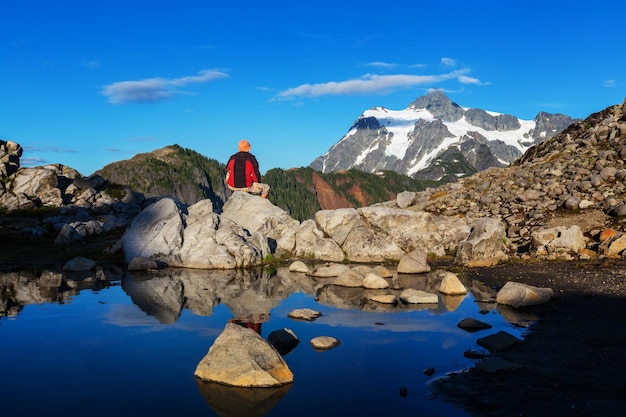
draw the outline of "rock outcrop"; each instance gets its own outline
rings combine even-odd
[[[12,142],[0,142],[0,212],[13,212],[17,210],[32,210],[44,207],[58,209],[57,214],[46,217],[38,227],[31,227],[25,230],[35,238],[47,235],[51,232],[57,233],[54,243],[62,245],[68,245],[82,241],[87,237],[126,227],[134,216],[140,211],[141,205],[145,200],[142,195],[138,194],[127,188],[109,188],[109,184],[99,175],[84,177],[77,171],[72,168],[58,164],[27,168],[19,168],[19,157],[22,153],[21,146]]]
[[[199,363],[194,374],[197,378],[232,386],[247,387],[272,387],[284,385],[293,382],[293,374],[280,354],[269,343],[253,330],[234,324],[227,324],[223,332],[217,338],[207,354]]]
[[[19,160],[23,153],[23,148],[18,144],[14,142],[0,140],[0,178],[5,178],[15,173],[21,165]]]
[[[232,269],[240,267],[249,267],[261,265],[264,257],[270,253],[266,238],[258,231],[251,232],[229,219],[225,214],[219,215],[214,213],[210,200],[203,200],[185,209],[170,198],[162,198],[142,211],[132,222],[122,238],[122,245],[127,262],[136,257],[148,258],[175,267],[211,269]],[[265,202],[271,205],[266,199],[254,198],[261,203]],[[248,226],[253,228],[260,226],[249,221]],[[264,216],[263,212],[259,209],[258,216]]]
[[[318,261],[379,263],[386,261],[400,262],[399,272],[419,273],[429,271],[428,257],[448,255],[461,266],[491,266],[515,257],[582,259],[600,256],[620,257],[626,255],[626,229],[620,219],[626,212],[626,103],[611,107],[571,126],[562,133],[530,149],[518,162],[507,168],[493,168],[436,189],[399,194],[397,199],[367,207],[317,211],[314,218],[299,222],[270,201],[240,192],[233,193],[219,212],[207,198],[189,206],[169,197],[144,200],[127,189],[123,197],[113,198],[106,191],[106,181],[96,175],[85,178],[72,169],[59,165],[20,169],[4,178],[0,188],[0,204],[6,210],[47,205],[64,209],[67,215],[49,218],[49,226],[28,230],[34,238],[50,229],[58,231],[56,243],[68,245],[92,235],[129,225],[120,243],[127,262],[137,258],[177,267],[211,269],[232,269],[259,266],[269,257],[296,257]],[[345,287],[354,286],[354,280],[343,277]],[[20,145],[10,145],[14,153],[19,153]],[[92,209],[100,211],[95,219]]]

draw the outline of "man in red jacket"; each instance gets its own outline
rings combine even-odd
[[[269,184],[264,184],[260,182],[261,178],[258,163],[254,155],[250,153],[251,145],[247,140],[244,139],[239,142],[238,148],[238,152],[230,157],[226,167],[227,171],[226,176],[227,186],[233,191],[244,191],[252,194],[259,195],[263,198],[267,198],[270,188]]]

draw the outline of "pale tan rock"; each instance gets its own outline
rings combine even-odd
[[[333,283],[333,284],[338,286],[355,288],[364,286],[364,276],[356,270],[352,269],[348,269],[340,273]]]
[[[497,303],[511,306],[516,308],[546,303],[553,297],[553,290],[549,288],[542,288],[520,283],[509,281],[503,286],[497,294],[496,299]]]
[[[293,261],[289,266],[289,271],[292,272],[305,273],[309,273],[310,271],[308,266],[302,261]]]
[[[368,273],[363,280],[363,286],[368,289],[384,289],[389,287],[389,283],[383,278],[373,273]]]
[[[397,304],[398,300],[396,296],[392,294],[380,294],[378,295],[374,295],[370,297],[370,300],[383,304],[393,304],[393,305]]]
[[[269,343],[253,330],[234,324],[227,324],[223,332],[218,337],[205,356],[197,366],[194,375],[202,380],[216,382],[228,385],[243,387],[273,387],[291,383],[294,377],[292,372],[282,357]]]
[[[306,320],[307,321],[311,321],[323,315],[318,311],[306,308],[302,309],[295,309],[291,311],[287,316],[294,319]]]
[[[443,278],[439,288],[439,292],[448,295],[465,295],[467,292],[467,290],[456,274],[450,272],[446,272]]]
[[[409,274],[429,272],[431,269],[427,262],[427,253],[422,249],[415,249],[402,257],[399,262],[397,267],[397,271],[400,275],[404,273]]]
[[[314,349],[319,350],[327,350],[332,349],[340,345],[340,341],[334,337],[328,336],[319,336],[310,340],[310,344],[312,345]]]
[[[422,290],[412,289],[411,288],[403,291],[400,295],[400,300],[408,304],[438,304],[439,298],[437,294],[427,292]]]

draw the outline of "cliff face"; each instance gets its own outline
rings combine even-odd
[[[346,197],[338,194],[331,187],[317,172],[313,172],[312,179],[314,192],[321,209],[328,210],[353,207]]]
[[[262,180],[272,187],[269,198],[272,202],[285,210],[298,220],[312,218],[316,211],[323,209],[328,210],[341,208],[362,207],[395,199],[397,194],[404,191],[420,191],[437,184],[430,182],[416,180],[392,171],[387,171],[375,174],[365,172],[358,170],[347,170],[330,173],[322,173],[307,167],[287,170],[275,169],[269,170]]]

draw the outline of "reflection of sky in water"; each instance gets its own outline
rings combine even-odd
[[[427,399],[429,380],[472,365],[462,354],[467,349],[482,350],[475,342],[479,338],[503,329],[519,337],[523,331],[507,323],[495,309],[483,314],[470,294],[450,311],[442,304],[421,310],[417,307],[388,311],[363,311],[357,308],[341,308],[315,302],[314,284],[305,283],[302,290],[288,278],[264,277],[260,287],[248,276],[243,285],[236,285],[230,275],[221,272],[218,284],[212,286],[206,273],[197,276],[161,277],[157,280],[142,279],[93,291],[86,287],[61,302],[26,303],[14,318],[0,318],[0,355],[5,359],[0,371],[3,387],[0,393],[4,415],[90,416],[131,415],[215,415],[199,391],[192,372],[229,320],[242,312],[264,313],[262,336],[284,327],[292,329],[302,342],[284,358],[295,374],[295,383],[267,416],[304,416],[389,415],[400,416],[431,415],[464,416],[463,412],[441,402]],[[342,345],[330,351],[317,352],[308,344],[311,338],[322,335],[338,337]],[[469,333],[459,329],[456,324],[469,316],[493,325],[490,331]],[[310,308],[322,312],[323,316],[312,322],[292,320],[286,316],[295,308]],[[422,371],[430,366],[437,373],[430,379]],[[400,387],[407,387],[409,395],[403,399],[398,393]]]

